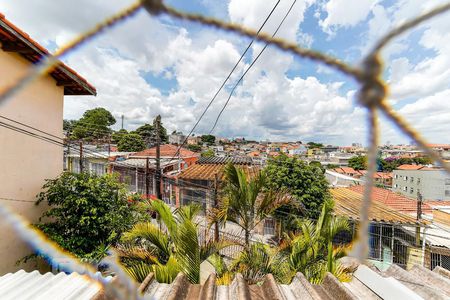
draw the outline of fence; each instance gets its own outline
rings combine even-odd
[[[25,75],[12,85],[1,90],[0,97],[0,104],[10,98],[38,77],[48,73],[59,64],[58,59],[69,52],[83,44],[113,25],[117,24],[134,15],[142,7],[154,16],[163,14],[177,19],[189,21],[228,31],[260,41],[301,58],[306,58],[326,65],[356,80],[359,84],[359,104],[367,109],[368,115],[370,145],[368,155],[368,168],[364,201],[361,210],[361,223],[359,227],[359,239],[356,244],[357,255],[361,259],[372,256],[382,257],[382,251],[371,250],[373,254],[370,254],[368,241],[372,234],[374,243],[377,237],[376,231],[371,234],[368,217],[368,211],[370,204],[370,197],[373,185],[373,175],[375,171],[379,131],[378,116],[379,111],[402,132],[419,146],[425,153],[450,173],[450,166],[435,152],[427,146],[427,141],[387,103],[387,84],[382,78],[383,66],[378,53],[395,37],[431,18],[450,10],[450,3],[438,7],[418,17],[404,23],[381,38],[360,66],[351,66],[338,59],[310,49],[299,47],[295,44],[242,26],[195,14],[182,12],[166,5],[160,0],[142,0],[134,3],[130,6],[107,19],[58,50],[51,56],[34,65]],[[12,224],[21,238],[25,239],[38,251],[51,257],[60,252],[55,246],[41,239],[38,234],[27,227],[27,223],[5,207],[1,205],[0,212],[5,220]],[[119,280],[123,281],[127,289],[123,290],[101,281],[107,291],[112,290],[119,298],[127,298],[131,295],[140,298],[137,294],[135,285],[121,272],[119,267],[113,263],[111,267],[117,270]],[[378,247],[393,242],[388,238],[389,230],[381,228],[378,234]],[[448,263],[448,258],[437,252],[430,252],[430,264]],[[85,271],[95,280],[99,280],[80,263],[74,271]],[[394,244],[400,249],[404,241],[394,239]],[[397,258],[401,262],[401,255]],[[375,243],[372,248],[377,248]]]

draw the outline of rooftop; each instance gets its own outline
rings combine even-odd
[[[0,13],[0,41],[2,50],[8,52],[17,53],[29,61],[34,64],[51,55],[47,49],[46,49],[34,40],[27,34],[6,19],[4,15]],[[50,76],[56,80],[58,86],[64,86],[64,95],[96,95],[96,89],[90,84],[79,74],[64,63],[60,62],[59,65],[50,72]]]
[[[408,214],[415,214],[417,211],[417,201],[402,195],[383,188],[373,187],[372,194],[372,199],[376,201],[386,205],[395,210]],[[347,188],[347,189],[357,193],[362,196],[363,195],[365,186],[363,185],[356,185]],[[422,212],[426,214],[431,214],[431,207],[426,203],[422,203]]]
[[[363,201],[363,195],[349,188],[332,188],[330,191],[335,202],[334,210],[336,214],[350,218],[350,219],[359,221],[360,217],[360,212]],[[373,201],[370,207],[369,214],[369,221],[382,222],[394,224],[417,224],[416,218],[406,214],[404,214],[377,201]]]
[[[199,157],[199,154],[191,151],[185,148],[180,149],[178,155],[177,152],[179,147],[174,145],[169,144],[165,144],[160,146],[160,156],[162,157],[171,158],[175,156],[183,158]],[[133,157],[156,157],[156,147],[151,147],[153,148],[146,149],[140,152],[135,153],[131,156]]]
[[[176,178],[188,180],[207,180],[211,181],[215,179],[215,175],[218,174],[218,180],[223,180],[224,175],[223,171],[226,165],[227,164],[211,164],[197,163],[190,166],[186,169],[181,172]],[[237,168],[243,169],[247,176],[254,176],[259,174],[260,169],[259,167],[245,164],[236,164]]]

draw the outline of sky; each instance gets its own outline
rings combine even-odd
[[[120,125],[120,116],[124,114],[124,129],[132,130],[161,114],[163,125],[171,132],[175,130],[188,133],[237,61],[251,40],[237,35],[164,16],[154,17],[142,10],[132,18],[118,25],[64,57],[63,60],[97,88],[97,96],[66,96],[64,104],[64,119],[79,119],[88,108],[103,107],[111,111]],[[354,80],[323,65],[295,57],[269,46],[250,70],[232,96],[213,134],[222,137],[244,137],[248,139],[280,141],[312,141],[338,145],[346,145],[357,142],[367,144],[367,111],[356,102],[358,85]],[[392,41],[382,52],[384,63],[383,77],[389,84],[389,103],[432,143],[450,143],[450,18],[448,13],[423,24]],[[390,29],[415,16],[434,7],[443,1],[404,0],[398,1],[366,0],[297,0],[277,35],[296,44],[325,52],[353,65],[358,65],[378,39]],[[56,1],[34,0],[1,0],[0,11],[11,21],[48,49],[54,51],[101,20],[133,2],[129,0],[60,0]],[[181,10],[199,13],[258,29],[278,0],[194,0],[172,0],[165,3]],[[209,133],[233,86],[265,44],[254,43],[198,126],[196,134]],[[411,142],[383,117],[381,121],[381,142],[394,144]],[[272,35],[294,0],[281,0],[262,30]]]

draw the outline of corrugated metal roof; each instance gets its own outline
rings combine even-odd
[[[91,280],[86,276],[75,273],[68,274],[62,273],[54,274],[50,273],[42,274],[37,271],[29,272],[22,270],[13,273],[9,273],[0,277],[0,299],[5,300],[31,299],[35,300],[62,299],[68,299],[87,300],[94,299],[100,295],[102,288],[100,284]]]
[[[249,165],[254,164],[252,159],[249,157],[200,157],[197,163],[200,164],[226,164],[230,163],[242,165]]]
[[[204,284],[190,284],[185,275],[180,273],[172,284],[162,284],[155,281],[153,274],[149,274],[139,289],[147,296],[157,299],[240,299],[244,300],[257,299],[282,299],[286,300],[295,299],[339,299],[344,300],[353,299],[450,299],[450,280],[447,273],[439,267],[432,271],[415,265],[409,272],[393,264],[385,273],[374,270],[364,265],[359,265],[356,270],[350,282],[343,283],[338,281],[334,276],[328,273],[321,285],[310,284],[302,274],[298,272],[290,284],[277,284],[271,274],[267,275],[261,285],[249,285],[239,273],[229,286],[216,285],[215,275],[211,274]]]
[[[336,214],[348,217],[355,220],[359,220],[363,199],[363,195],[346,188],[332,188],[330,191],[335,202],[334,210]],[[402,224],[415,224],[417,223],[416,219],[411,216],[401,213],[382,204],[376,201],[372,201],[369,212],[369,217],[370,221]]]

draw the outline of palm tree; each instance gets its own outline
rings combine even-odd
[[[200,244],[198,233],[198,225],[193,221],[195,217],[201,210],[201,206],[195,205],[183,206],[172,212],[169,206],[160,200],[155,200],[150,203],[152,209],[157,212],[161,222],[160,226],[147,222],[138,223],[129,231],[123,235],[122,244],[117,247],[118,254],[127,272],[137,281],[143,281],[149,272],[153,272],[157,281],[164,283],[171,283],[179,272],[183,272],[191,283],[200,283],[200,264],[212,255],[224,248],[231,245],[231,242],[206,240]]]
[[[299,221],[299,233],[295,234],[287,235],[281,247],[285,252],[289,254],[289,263],[291,268],[297,272],[302,272],[306,278],[315,283],[320,283],[328,271],[342,281],[348,280],[348,275],[340,264],[338,259],[344,256],[348,247],[344,246],[333,246],[333,238],[339,233],[343,231],[349,231],[349,224],[347,219],[342,217],[337,217],[332,214],[334,204],[332,200],[326,200],[323,205],[321,213],[317,221],[305,220]]]
[[[263,172],[252,178],[248,178],[242,169],[237,168],[231,163],[225,167],[225,186],[218,208],[213,208],[209,216],[209,221],[210,225],[217,222],[223,227],[228,220],[238,225],[244,231],[246,248],[250,247],[250,235],[252,230],[262,221],[276,210],[280,206],[291,202],[290,198],[284,191],[267,189],[267,178]]]

